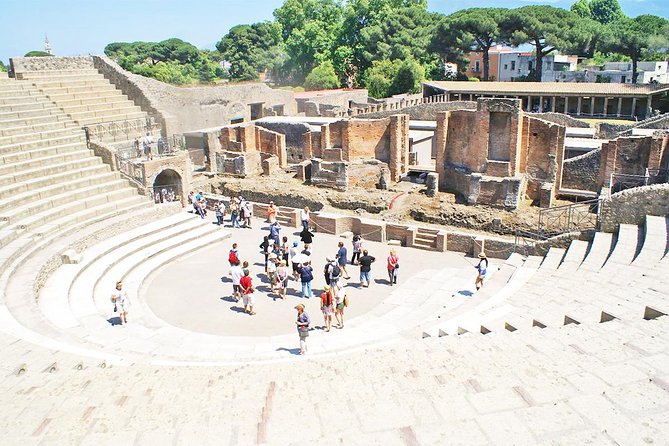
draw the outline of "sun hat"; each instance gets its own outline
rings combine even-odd
[[[329,285],[325,285],[324,284],[323,289],[325,292],[329,291],[330,287]]]
[[[294,307],[296,309],[303,309],[305,308],[303,304],[299,304]]]
[[[481,258],[486,258],[486,254],[484,252],[480,252],[482,253],[479,253],[478,257]]]

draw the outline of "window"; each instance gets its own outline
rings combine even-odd
[[[481,71],[480,66],[480,62],[481,61],[477,60],[476,59],[475,64],[474,72],[479,72]]]
[[[516,61],[511,61],[511,69],[513,72],[516,68]]]
[[[528,63],[528,70],[531,71],[533,70],[533,63],[534,62],[530,61]]]
[[[508,64],[504,64],[504,70],[507,70],[508,68]]]

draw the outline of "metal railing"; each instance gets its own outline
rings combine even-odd
[[[534,232],[526,230],[516,229],[515,234],[515,239],[514,252],[518,253],[526,257],[534,254],[534,244],[538,241],[543,241],[547,239],[547,236],[538,232]]]
[[[600,205],[602,200],[598,198],[573,204],[551,208],[541,209],[539,215],[539,228],[538,233],[547,238],[569,232],[587,229],[597,229],[598,225]]]
[[[106,122],[91,124],[83,127],[86,134],[87,141],[93,140],[108,141],[125,141],[133,139],[138,135],[144,135],[148,132],[155,133],[160,133],[161,126],[154,116],[148,116],[145,118],[141,118]]]
[[[609,190],[610,194],[622,191],[627,189],[655,184],[669,183],[669,169],[650,169],[646,168],[644,175],[634,174],[610,173]]]
[[[142,140],[124,141],[123,143],[114,145],[116,166],[117,170],[139,186],[146,187],[145,181],[143,164],[147,159],[147,155],[144,151],[144,146]],[[183,135],[172,135],[171,137],[159,138],[150,144],[151,152],[151,158],[156,157],[158,158],[172,156],[182,152],[185,148],[185,140]]]

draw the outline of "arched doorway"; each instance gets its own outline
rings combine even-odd
[[[156,203],[162,203],[176,201],[182,201],[183,197],[183,191],[181,174],[172,169],[165,169],[156,176],[152,188],[152,195]]]

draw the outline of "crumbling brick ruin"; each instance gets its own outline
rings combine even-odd
[[[437,113],[437,156],[436,169],[440,179],[440,189],[458,193],[470,204],[485,204],[514,210],[524,194],[534,200],[540,200],[542,187],[548,183],[554,194],[559,189],[565,134],[565,126],[526,116],[521,109],[519,100],[509,99],[478,99],[476,110],[461,110]]]

